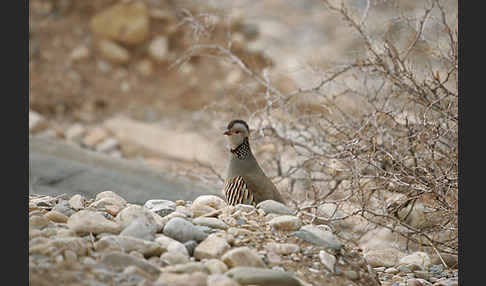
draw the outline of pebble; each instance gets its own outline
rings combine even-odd
[[[90,52],[89,48],[83,45],[81,45],[72,50],[70,54],[70,59],[73,61],[80,61],[89,58],[90,54]],[[74,130],[69,133],[72,134],[78,134],[78,132],[79,128],[75,133]],[[73,126],[73,127],[77,125],[79,126],[83,126],[77,123]],[[76,139],[71,138],[67,138],[69,139],[74,140]]]
[[[29,228],[39,229],[43,229],[45,227],[49,224],[49,220],[45,216],[39,215],[34,215],[29,218]]]
[[[398,271],[404,273],[410,273],[413,271],[410,268],[405,265],[399,265],[398,267]]]
[[[122,270],[131,265],[137,266],[144,271],[152,275],[159,275],[161,271],[158,267],[142,258],[138,258],[134,256],[125,253],[119,252],[111,252],[101,255],[100,263],[107,265],[107,266]]]
[[[69,249],[75,253],[79,256],[84,256],[88,254],[88,248],[90,247],[88,241],[82,238],[78,237],[56,237],[58,238],[41,240],[31,246],[29,244],[29,254],[39,254],[49,256],[59,252],[59,249]]]
[[[399,259],[399,264],[413,264],[417,265],[421,267],[421,269],[426,269],[430,266],[431,262],[430,258],[427,253],[423,252],[415,252],[411,254],[403,257]]]
[[[228,269],[227,265],[225,263],[218,259],[208,259],[203,262],[205,267],[207,268],[210,274],[224,274]]]
[[[70,216],[67,222],[68,227],[75,232],[80,234],[91,233],[97,234],[105,232],[117,234],[122,230],[119,224],[113,221],[106,219],[101,213],[89,210],[82,210]]]
[[[392,268],[388,268],[383,272],[390,274],[396,274],[400,271],[398,269],[391,267]]]
[[[164,217],[168,215],[176,210],[176,203],[173,202],[169,200],[148,200],[144,205],[144,207],[161,216],[162,217]]]
[[[64,133],[65,138],[68,140],[75,141],[80,140],[86,131],[85,127],[82,125],[78,123],[75,123],[67,129]]]
[[[99,152],[108,153],[115,150],[119,147],[120,143],[119,142],[116,138],[111,137],[104,140],[97,145],[96,146],[95,150]]]
[[[120,235],[133,237],[146,240],[154,240],[158,227],[158,225],[145,217],[141,217],[134,220],[120,232]]]
[[[207,237],[207,234],[203,232],[197,228],[190,222],[182,218],[175,217],[170,220],[166,224],[163,229],[163,234],[176,240],[183,243],[192,240],[199,242],[203,240]]]
[[[332,255],[323,250],[322,249],[319,253],[319,257],[321,262],[322,263],[329,269],[332,271],[334,271],[335,263],[336,265],[336,260],[335,256]]]
[[[266,267],[261,257],[257,253],[256,251],[245,246],[246,247],[240,247],[234,248],[226,252],[220,259],[230,268],[239,266],[260,267]]]
[[[82,195],[78,194],[77,194],[75,195],[74,195],[69,199],[69,203],[70,207],[76,210],[79,210],[84,208],[84,203],[85,205],[86,200]]]
[[[82,143],[86,146],[93,148],[102,141],[108,137],[108,133],[105,129],[100,127],[97,127],[92,130],[88,131],[84,138],[83,137]]]
[[[62,213],[54,210],[50,210],[52,211],[47,212],[44,216],[51,221],[58,223],[66,223],[68,219],[68,217]]]
[[[216,258],[220,257],[223,253],[230,249],[230,245],[226,241],[225,239],[220,237],[215,234],[210,235],[197,246],[194,251],[194,257],[198,260]]]
[[[291,233],[292,234],[303,240],[318,246],[322,246],[326,247],[330,249],[337,250],[342,248],[343,244],[339,242],[335,236],[332,233],[324,231],[311,225],[307,225],[298,231]]]
[[[180,242],[176,240],[161,234],[157,234],[157,236],[154,241],[161,245],[162,248],[167,250],[168,252],[179,253],[189,257],[189,253],[185,245]]]
[[[194,273],[187,274],[166,273],[162,273],[156,281],[156,285],[167,285],[188,286],[206,286],[207,277],[208,275],[204,273],[200,272],[196,272]]]
[[[33,134],[41,131],[47,129],[48,125],[47,121],[38,113],[34,111],[30,110],[29,111],[29,132]]]
[[[185,242],[184,245],[186,249],[190,256],[193,256],[195,249],[196,248],[198,244],[197,242],[193,240],[188,240],[190,241]]]
[[[71,206],[68,200],[62,200],[52,208],[52,211],[57,211],[67,216],[68,217],[75,213],[75,211]]]
[[[135,250],[141,253],[146,257],[156,256],[160,256],[164,250],[161,245],[155,242],[149,241],[128,236],[118,235],[110,235],[102,238],[94,244],[94,248],[98,251],[106,251],[110,250],[114,248],[120,247],[123,251],[128,252]]]
[[[162,62],[167,59],[168,52],[169,48],[168,45],[168,41],[166,37],[161,35],[156,35],[152,40],[148,47],[148,52],[152,59],[153,59],[158,62]]]
[[[226,275],[242,285],[248,285],[277,286],[301,286],[301,283],[292,275],[287,272],[280,271],[269,269],[265,269],[253,267],[240,267],[242,266],[231,269],[224,275]]]
[[[220,220],[216,218],[208,217],[196,217],[192,222],[194,223],[192,224],[206,226],[212,228],[225,230],[229,228],[228,227],[225,223]]]
[[[128,205],[119,212],[115,218],[115,221],[123,228],[127,227],[132,221],[137,219],[142,218],[146,219],[151,224],[157,225],[157,231],[161,230],[163,226],[161,222],[161,217],[147,209],[142,206],[136,205]]]
[[[212,274],[214,275],[209,275],[206,282],[207,285],[216,286],[240,286],[240,284],[234,280],[225,275],[217,274]]]
[[[169,265],[182,264],[187,263],[190,261],[189,257],[185,253],[175,252],[165,252],[160,256],[160,260],[164,263],[168,264]]]
[[[262,210],[267,214],[271,213],[285,215],[294,215],[295,211],[292,210],[285,205],[279,202],[272,200],[267,200],[260,202],[257,206],[257,208]]]
[[[289,243],[268,243],[266,244],[265,245],[265,249],[266,249],[277,254],[284,255],[288,255],[292,253],[296,253],[300,251],[300,247],[298,245]]]
[[[301,226],[301,222],[299,218],[295,216],[287,215],[283,215],[274,218],[269,221],[268,224],[274,228],[278,230],[282,230],[291,231],[298,230]]]
[[[388,248],[386,249],[381,249],[371,250],[364,253],[364,256],[367,262],[373,267],[382,267],[380,266],[389,267],[393,267],[397,265],[399,260],[400,255],[400,251],[397,250],[392,248]]]

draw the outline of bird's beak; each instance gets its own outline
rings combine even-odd
[[[231,131],[232,130],[227,130],[222,134],[227,136],[232,134]]]

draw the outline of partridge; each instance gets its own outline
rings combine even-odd
[[[226,199],[227,204],[231,205],[242,204],[246,204],[255,205],[262,201],[271,199],[283,203],[285,203],[273,182],[267,177],[256,160],[251,150],[249,142],[249,135],[250,131],[247,123],[242,120],[239,119],[230,121],[224,134],[231,145],[230,154],[230,161],[227,176],[225,180],[223,192]]]

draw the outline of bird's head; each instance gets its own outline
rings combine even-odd
[[[248,138],[250,133],[248,125],[245,121],[238,119],[237,120],[233,120],[228,124],[227,129],[223,134],[225,135],[228,140],[230,144],[232,149],[234,149],[244,142],[245,138]]]

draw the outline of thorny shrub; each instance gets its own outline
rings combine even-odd
[[[276,172],[273,177],[275,182],[288,182],[287,199],[300,211],[300,215],[309,217],[313,222],[329,224],[339,236],[339,223],[356,216],[367,223],[366,231],[380,227],[389,229],[417,247],[435,253],[457,254],[458,248],[458,50],[457,10],[454,19],[450,19],[440,1],[435,0],[427,3],[420,16],[415,18],[405,17],[395,19],[383,37],[373,36],[366,25],[369,2],[361,17],[356,17],[346,5],[323,1],[323,8],[339,16],[362,41],[365,52],[349,63],[318,70],[321,80],[317,85],[286,92],[270,81],[266,70],[253,70],[232,51],[231,43],[195,43],[174,65],[181,65],[192,57],[208,55],[228,61],[247,75],[246,87],[250,81],[259,88],[240,101],[241,108],[253,127],[254,140],[277,145],[279,150],[271,154]],[[412,37],[404,44],[399,44],[393,34],[397,24],[410,30]],[[220,101],[207,109],[217,110],[218,118],[227,108],[219,108],[230,103]],[[306,193],[306,200],[299,200],[295,193],[301,181]],[[352,98],[359,108],[345,108],[343,98]],[[342,237],[355,245],[364,232],[356,232],[355,236]],[[189,22],[194,26],[198,23],[196,19]],[[256,103],[250,108],[248,102]]]

